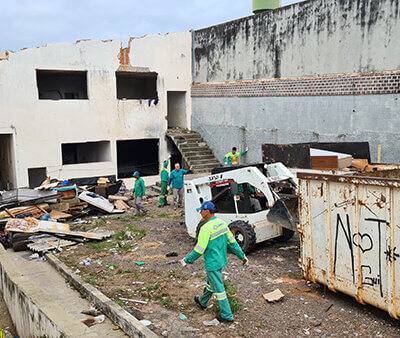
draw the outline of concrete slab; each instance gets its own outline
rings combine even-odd
[[[68,317],[73,320],[69,325],[75,325],[75,333],[78,327],[82,327],[82,336],[87,336],[88,332],[92,336],[122,337],[127,336],[118,330],[114,330],[115,325],[108,319],[102,324],[95,325],[88,329],[81,321],[90,317],[79,312],[89,308],[90,304],[87,300],[82,298],[79,292],[69,286],[63,277],[46,261],[40,262],[36,260],[28,260],[22,256],[32,253],[28,252],[14,252],[11,250],[7,250],[7,254],[21,274],[21,279],[25,280],[37,288],[43,293],[50,297],[54,304],[58,304],[65,313],[57,313],[57,316],[63,316]],[[52,304],[48,304],[47,310],[52,312]]]

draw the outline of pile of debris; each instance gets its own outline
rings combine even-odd
[[[48,178],[40,186],[33,189],[17,189],[0,193],[0,243],[7,247],[12,247],[15,251],[30,250],[41,253],[54,250],[61,251],[63,247],[74,245],[90,240],[102,240],[113,235],[113,232],[89,232],[71,231],[70,225],[84,222],[81,217],[111,214],[120,214],[129,209],[130,197],[129,192],[122,181],[110,182],[108,178],[99,178],[95,185],[86,185],[78,186],[75,182],[52,180]]]

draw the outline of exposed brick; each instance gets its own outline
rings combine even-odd
[[[316,77],[285,79],[272,79],[243,81],[220,83],[209,83],[193,84],[191,92],[192,97],[245,97],[278,96],[322,96],[326,95],[333,96],[349,95],[394,94],[400,93],[400,71],[394,71],[393,72],[362,74],[348,74]]]

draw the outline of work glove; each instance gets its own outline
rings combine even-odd
[[[248,147],[246,147],[245,151],[247,152],[248,151]]]
[[[244,259],[242,260],[243,264],[243,265],[247,266],[249,263],[249,261],[246,255],[244,255]]]
[[[184,260],[185,259],[183,259],[181,260],[180,261],[181,264],[184,268],[187,264]]]

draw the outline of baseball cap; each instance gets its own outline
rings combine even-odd
[[[139,171],[135,171],[133,175],[135,177],[136,176],[140,176],[140,172]]]
[[[206,201],[202,203],[201,207],[196,209],[198,211],[202,210],[206,210],[215,211],[215,207],[214,203],[213,203],[209,201]]]

